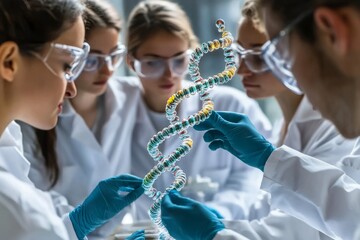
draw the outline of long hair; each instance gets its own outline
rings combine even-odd
[[[85,6],[83,17],[85,25],[85,40],[94,28],[100,27],[113,28],[119,32],[120,32],[121,28],[121,23],[120,19],[115,10],[111,5],[104,0],[85,0],[83,2]],[[35,129],[36,135],[39,145],[42,154],[44,158],[44,163],[50,182],[50,188],[55,186],[59,178],[61,171],[59,167],[57,155],[56,150],[56,128],[49,130],[43,130]],[[48,0],[52,2],[52,1],[57,2],[53,0]]]

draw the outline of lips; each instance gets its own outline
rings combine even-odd
[[[165,85],[161,85],[160,88],[165,89],[170,89],[175,85],[173,84],[163,84]]]
[[[105,85],[107,82],[107,80],[103,80],[105,81],[100,81],[94,82],[94,85]]]
[[[260,85],[254,83],[253,81],[249,80],[243,80],[243,85],[245,88],[250,87],[248,88],[253,87],[260,87]]]

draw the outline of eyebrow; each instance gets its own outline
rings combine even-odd
[[[262,47],[264,43],[253,43],[249,45],[251,46],[249,47],[254,48],[258,48]],[[242,46],[244,45],[239,41],[237,41],[238,44]]]
[[[106,54],[104,53],[100,50],[95,49],[91,49],[90,52],[91,53]],[[117,49],[119,45],[116,45],[116,46],[111,49],[110,48],[110,53]]]
[[[178,56],[186,52],[186,50],[182,51],[181,51],[169,57],[160,56],[160,55],[152,53],[148,53],[144,55],[144,57],[148,57],[161,58],[170,58]]]

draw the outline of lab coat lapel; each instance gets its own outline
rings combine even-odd
[[[23,154],[22,145],[22,137],[21,133],[20,128],[15,122],[11,122],[0,137],[0,168],[12,174],[22,181],[26,182],[32,185],[32,183],[28,177],[28,175],[30,168],[30,164],[25,158]]]
[[[320,113],[316,111],[312,108],[312,106],[306,96],[304,96],[300,103],[292,120],[288,127],[288,131],[286,136],[284,140],[284,144],[293,148],[299,151],[303,151],[302,140],[301,142],[302,136],[303,134],[301,129],[299,129],[299,124],[305,122],[309,122],[316,119],[320,119],[321,117]]]

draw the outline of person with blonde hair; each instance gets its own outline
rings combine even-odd
[[[191,51],[199,44],[187,16],[178,4],[167,1],[141,1],[132,11],[127,22],[127,35],[126,40],[128,52],[127,62],[129,66],[140,80],[142,85],[142,97],[137,106],[138,110],[132,140],[132,174],[139,176],[145,176],[153,167],[155,163],[150,157],[147,151],[147,144],[153,135],[170,124],[165,115],[165,108],[168,98],[179,90],[193,84],[185,79]],[[181,193],[186,196],[190,196],[203,202],[215,212],[228,219],[233,219],[237,217],[246,217],[248,213],[248,208],[254,198],[255,189],[259,187],[259,182],[255,181],[260,177],[258,170],[253,171],[238,161],[230,154],[224,151],[213,152],[209,150],[202,140],[202,133],[189,129],[188,132],[195,143],[193,149],[176,164],[181,167],[190,180]],[[255,101],[245,96],[245,94],[233,88],[225,86],[220,86],[211,90],[211,96],[215,104],[215,108],[220,110],[229,109],[251,115],[258,130],[264,134],[269,136],[271,132],[271,125]],[[177,110],[180,120],[196,112],[202,108],[202,102],[197,95],[186,99],[180,104]],[[143,196],[135,204],[135,219],[140,220],[149,219],[147,212],[153,202],[148,196]],[[175,136],[168,139],[160,146],[160,150],[166,155],[172,152],[179,144],[179,139]],[[172,183],[174,177],[166,173],[159,177],[153,186],[158,189],[164,189]],[[210,183],[204,179],[209,179]]]

